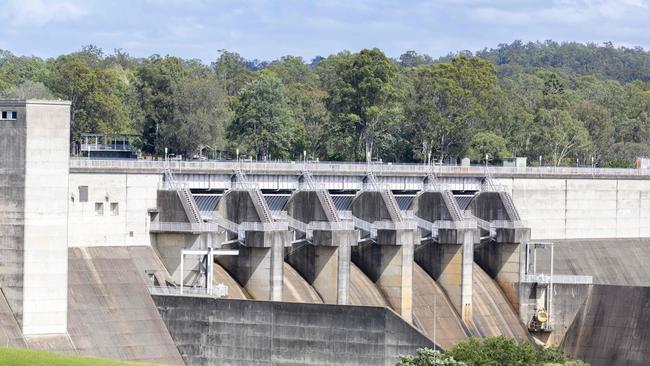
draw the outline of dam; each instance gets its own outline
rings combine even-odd
[[[15,121],[3,121],[0,134],[0,200],[0,343],[12,346],[165,364],[316,364],[395,365],[399,356],[423,347],[448,348],[466,338],[501,335],[561,347],[571,355],[596,365],[646,365],[650,349],[644,312],[649,299],[650,274],[646,263],[650,255],[650,171],[639,169],[426,166],[411,164],[361,164],[338,162],[290,162],[103,160],[69,158],[69,104],[65,102],[1,101],[0,108],[17,112]]]

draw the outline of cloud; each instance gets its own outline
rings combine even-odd
[[[612,41],[616,44],[650,46],[650,0],[435,0],[339,0],[317,1],[290,0],[0,0],[0,46],[18,54],[34,54],[45,57],[54,56],[77,49],[84,44],[95,44],[107,50],[121,48],[135,56],[148,56],[152,54],[171,54],[186,58],[199,58],[207,62],[213,61],[220,48],[241,53],[244,57],[271,60],[287,54],[293,54],[308,59],[318,55],[326,56],[345,49],[355,51],[363,48],[378,47],[394,58],[410,49],[437,56],[461,50],[475,50],[519,39],[526,41],[545,40],[592,42]]]
[[[7,0],[4,5],[0,5],[0,17],[6,25],[18,27],[27,26],[42,26],[54,22],[66,22],[78,19],[87,14],[83,1],[76,1],[68,0],[58,1],[36,0]]]

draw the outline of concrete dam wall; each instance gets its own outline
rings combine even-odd
[[[606,365],[646,365],[650,360],[649,356],[650,335],[647,330],[647,313],[650,302],[650,272],[647,264],[650,259],[650,239],[594,239],[554,240],[556,273],[568,275],[587,275],[593,277],[593,285],[578,285],[564,284],[554,286],[555,300],[553,312],[556,326],[551,335],[552,343],[561,343],[566,352],[573,356],[584,360],[595,366]],[[550,263],[546,260],[537,262],[538,268],[547,270]]]
[[[647,315],[650,311],[650,287],[638,287],[594,285],[587,294],[587,298],[574,321],[569,328],[562,346],[571,356],[584,360],[594,366],[620,365],[637,366],[648,365],[650,350],[650,319]]]
[[[540,179],[512,178],[494,180],[507,188],[523,220],[527,222],[531,229],[531,238],[536,239],[576,239],[599,238],[637,238],[650,237],[650,180],[612,179],[571,179]]]
[[[145,270],[151,273],[166,272],[150,247],[99,247],[97,248],[70,248],[69,253],[69,308],[68,331],[76,353],[122,360],[161,363],[176,365],[183,364],[177,349],[158,313],[147,288]]]
[[[154,296],[154,300],[186,364],[215,365],[220,364],[295,365],[395,365],[400,354],[412,354],[419,347],[434,347],[427,337],[403,321],[393,312],[385,308],[316,304],[269,302],[165,296]]]

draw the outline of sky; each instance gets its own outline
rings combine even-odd
[[[430,1],[408,0],[325,0],[319,1],[279,0],[0,0],[0,47],[16,54],[50,57],[79,50],[83,45],[94,44],[109,53],[118,48],[138,58],[158,54],[200,59],[207,63],[214,61],[223,49],[239,53],[247,59],[273,60],[287,54],[302,56],[306,61],[318,55],[325,56],[344,50],[357,51],[364,48],[378,47],[391,57],[397,57],[409,49],[436,57],[463,50],[474,51],[515,40],[531,41],[552,39],[557,41],[602,42],[610,41],[619,46],[650,48],[650,0],[589,1],[585,0],[553,0],[545,1],[523,0],[450,0]]]

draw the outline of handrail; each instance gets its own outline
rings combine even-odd
[[[492,177],[531,176],[539,177],[550,176],[581,176],[604,177],[650,177],[650,169],[613,168],[569,167],[494,167],[486,168]],[[392,164],[378,164],[372,163],[372,171],[374,175],[402,175],[426,177],[432,171],[438,176],[442,175],[453,176],[472,176],[481,177],[485,176],[486,170],[485,166],[435,166],[431,167],[421,164],[396,163]],[[96,160],[81,158],[70,158],[70,170],[99,169],[134,171],[163,171],[165,162],[161,161],[145,160],[112,160],[108,159]],[[204,172],[230,174],[237,169],[237,161],[168,161],[169,167],[175,171],[194,172]],[[367,163],[342,162],[319,162],[310,164],[310,171],[311,175],[328,174],[344,174],[367,175]],[[270,162],[259,162],[244,163],[248,174],[269,174],[286,173],[297,174],[302,170],[301,165],[294,162]]]
[[[225,228],[224,222],[207,222],[197,223],[175,222],[150,222],[150,231],[155,232],[189,232],[193,233],[204,232],[222,232],[224,229],[230,231],[240,233],[248,231],[288,231],[288,226],[287,222],[278,221],[265,223],[261,222],[243,222],[237,225],[236,231],[231,230],[235,228]]]
[[[148,286],[148,289],[151,295],[168,295],[192,297],[204,297],[219,298],[228,296],[228,286],[224,284],[218,284],[211,289],[203,287],[185,287],[184,285],[182,292],[180,287],[168,286]]]
[[[533,275],[535,274],[522,274],[520,281],[524,283],[534,283],[547,284],[551,283],[556,284],[593,284],[593,277],[585,275],[553,275],[553,276],[541,274]]]

